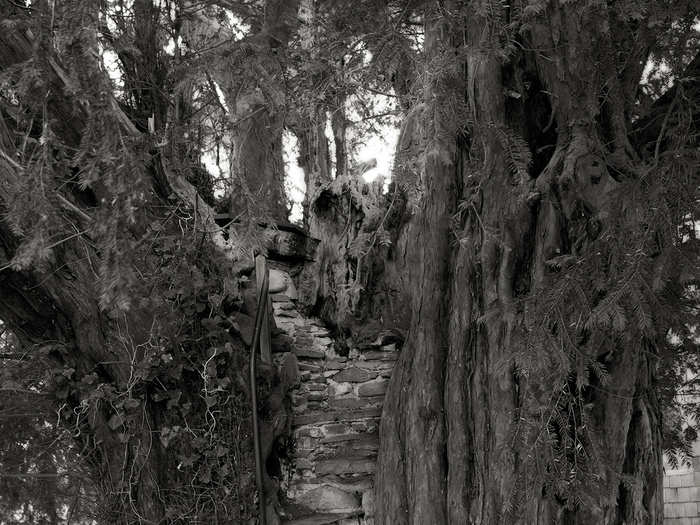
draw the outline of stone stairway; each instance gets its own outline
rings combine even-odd
[[[390,336],[378,336],[374,343],[340,353],[328,331],[319,320],[302,316],[295,305],[293,291],[271,295],[276,325],[288,336],[299,366],[300,386],[292,392],[294,446],[290,463],[280,483],[287,500],[283,502],[284,524],[303,524],[374,525],[374,479],[378,446],[379,421],[388,380],[398,355],[397,347]],[[275,360],[282,360],[284,356],[278,355]]]

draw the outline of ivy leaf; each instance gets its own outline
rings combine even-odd
[[[167,398],[168,396],[167,392],[154,392],[151,396],[152,400],[156,402],[159,402]]]
[[[199,476],[200,480],[204,483],[209,483],[211,480],[211,471],[210,467],[205,467],[201,472],[200,470]]]
[[[196,458],[196,457],[192,455],[190,455],[181,458],[180,465],[182,467],[190,467],[195,464]]]
[[[159,437],[160,441],[164,448],[167,448],[169,444],[172,434],[171,429],[166,426],[161,429],[160,435]]]
[[[123,425],[124,421],[122,415],[118,413],[115,413],[108,421],[108,426],[113,430],[114,430]]]
[[[82,377],[81,382],[87,385],[91,385],[95,383],[97,381],[98,377],[96,373],[91,373]]]
[[[182,394],[181,390],[177,390],[169,393],[170,397],[166,405],[169,410],[177,406],[179,403]]]
[[[132,410],[139,407],[141,403],[142,402],[138,399],[133,398],[129,398],[124,401],[123,406],[127,409]]]
[[[213,308],[218,309],[221,305],[223,298],[220,294],[209,294],[208,299],[210,304]]]

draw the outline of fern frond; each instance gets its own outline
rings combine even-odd
[[[522,137],[510,128],[499,126],[496,129],[497,136],[505,154],[505,161],[512,176],[525,180],[528,175],[528,171],[532,161],[532,155],[528,145]]]

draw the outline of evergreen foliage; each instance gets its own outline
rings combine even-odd
[[[455,165],[454,210],[447,205],[450,240],[445,281],[469,267],[470,290],[444,293],[452,301],[462,293],[474,295],[473,340],[486,334],[495,319],[508,327],[492,337],[510,353],[490,366],[516,384],[510,454],[518,475],[499,518],[515,520],[534,492],[556,502],[570,516],[607,498],[601,472],[613,476],[625,495],[634,494],[632,467],[610,474],[596,433],[608,398],[624,399],[651,418],[661,406],[663,446],[672,465],[686,462],[700,419],[698,325],[698,104],[698,8],[691,2],[586,2],[587,13],[603,9],[620,26],[619,45],[642,38],[651,44],[639,57],[630,46],[622,75],[641,76],[634,92],[618,94],[625,107],[613,113],[602,90],[591,135],[568,133],[574,123],[557,122],[553,82],[534,66],[532,33],[552,11],[551,2],[448,2],[435,7],[422,2],[301,2],[314,12],[294,23],[266,18],[280,2],[106,0],[14,1],[0,7],[0,336],[0,513],[22,523],[54,523],[63,518],[127,524],[156,517],[170,523],[245,523],[255,515],[244,330],[235,320],[251,313],[246,296],[245,258],[264,248],[257,227],[274,219],[254,188],[255,176],[207,171],[205,160],[234,165],[256,144],[260,158],[279,157],[282,127],[298,136],[307,183],[307,224],[329,240],[318,259],[329,288],[310,305],[346,334],[369,322],[408,324],[407,304],[392,305],[388,288],[410,296],[412,222],[420,224],[438,182],[427,177],[430,164]],[[562,243],[546,255],[542,280],[533,279],[532,253],[513,253],[512,303],[488,302],[476,283],[498,273],[488,262],[506,256],[530,211],[560,213],[568,222],[557,224]],[[352,169],[354,148],[375,123],[404,118],[391,190],[363,185]],[[501,94],[485,93],[472,73],[488,61],[498,64]],[[572,189],[586,176],[585,184],[606,185],[604,206],[597,209]],[[424,23],[445,22],[444,37],[429,54],[424,47]],[[477,54],[466,30],[470,17],[485,21]],[[483,114],[483,98],[504,98],[507,116]],[[237,218],[225,230],[212,223],[213,207]],[[267,399],[275,381],[273,372],[263,370],[259,398]],[[484,204],[484,193],[497,186],[509,204]],[[616,143],[620,114],[631,126],[623,144]],[[640,375],[621,386],[610,379],[628,369]],[[562,209],[546,209],[549,185]],[[644,373],[654,387],[634,393]],[[228,253],[216,248],[216,236],[228,238]],[[254,99],[251,111],[238,119],[240,107]],[[495,157],[504,177],[484,161]],[[654,364],[640,372],[642,357]],[[275,417],[268,405],[263,418]]]

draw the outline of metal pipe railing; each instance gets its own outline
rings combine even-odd
[[[259,525],[267,525],[266,515],[265,494],[263,471],[263,464],[258,417],[257,406],[256,357],[260,340],[260,335],[263,328],[263,321],[267,318],[266,313],[268,305],[269,278],[263,256],[259,255],[256,259],[262,258],[262,264],[256,264],[256,277],[259,283],[262,277],[262,284],[259,288],[258,292],[254,334],[250,356],[250,383],[254,441],[256,470],[256,481],[258,489],[259,509]],[[257,275],[259,269],[263,275]]]

